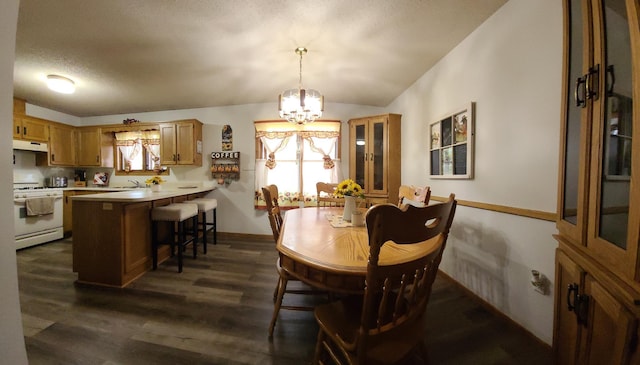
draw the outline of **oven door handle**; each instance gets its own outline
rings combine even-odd
[[[64,197],[56,195],[58,196],[48,196],[36,197],[18,198],[14,198],[14,203],[26,203],[24,202],[28,199],[43,198],[49,197],[54,198],[55,198],[55,200],[61,199]]]

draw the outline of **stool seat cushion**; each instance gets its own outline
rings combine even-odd
[[[217,208],[217,201],[216,199],[206,198],[197,198],[184,202],[187,203],[194,203],[198,205],[198,208],[200,212],[204,212],[212,210]]]
[[[189,203],[181,203],[177,204],[171,204],[167,206],[157,207],[152,209],[151,216],[152,220],[157,221],[171,221],[180,222],[185,220],[198,214],[198,205]]]

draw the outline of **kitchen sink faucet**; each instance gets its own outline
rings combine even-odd
[[[140,182],[135,180],[128,180],[128,182],[130,182],[134,184],[136,188],[140,188],[141,186]]]

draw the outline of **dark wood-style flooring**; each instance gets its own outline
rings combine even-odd
[[[268,340],[267,331],[273,308],[272,297],[277,278],[275,267],[276,253],[272,242],[220,239],[217,246],[210,245],[207,256],[200,254],[195,261],[188,254],[182,275],[177,273],[175,261],[171,260],[160,265],[157,271],[148,272],[125,289],[101,288],[75,284],[76,274],[72,272],[71,239],[65,239],[17,252],[19,285],[25,340],[30,364],[110,364],[281,364],[310,364],[318,328],[311,312],[281,311],[272,341]],[[551,364],[550,349],[504,319],[489,312],[446,279],[437,278],[427,313],[430,329],[427,336],[431,364]],[[300,295],[286,295],[284,300],[299,300]],[[420,362],[409,359],[411,364]]]

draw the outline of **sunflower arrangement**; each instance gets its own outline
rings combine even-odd
[[[162,183],[166,181],[159,176],[155,176],[150,178],[145,181],[146,184],[155,185],[161,184]]]
[[[351,179],[346,179],[339,183],[334,193],[334,196],[337,197],[352,196],[360,198],[364,198],[365,196],[363,192],[362,187],[357,183]]]

